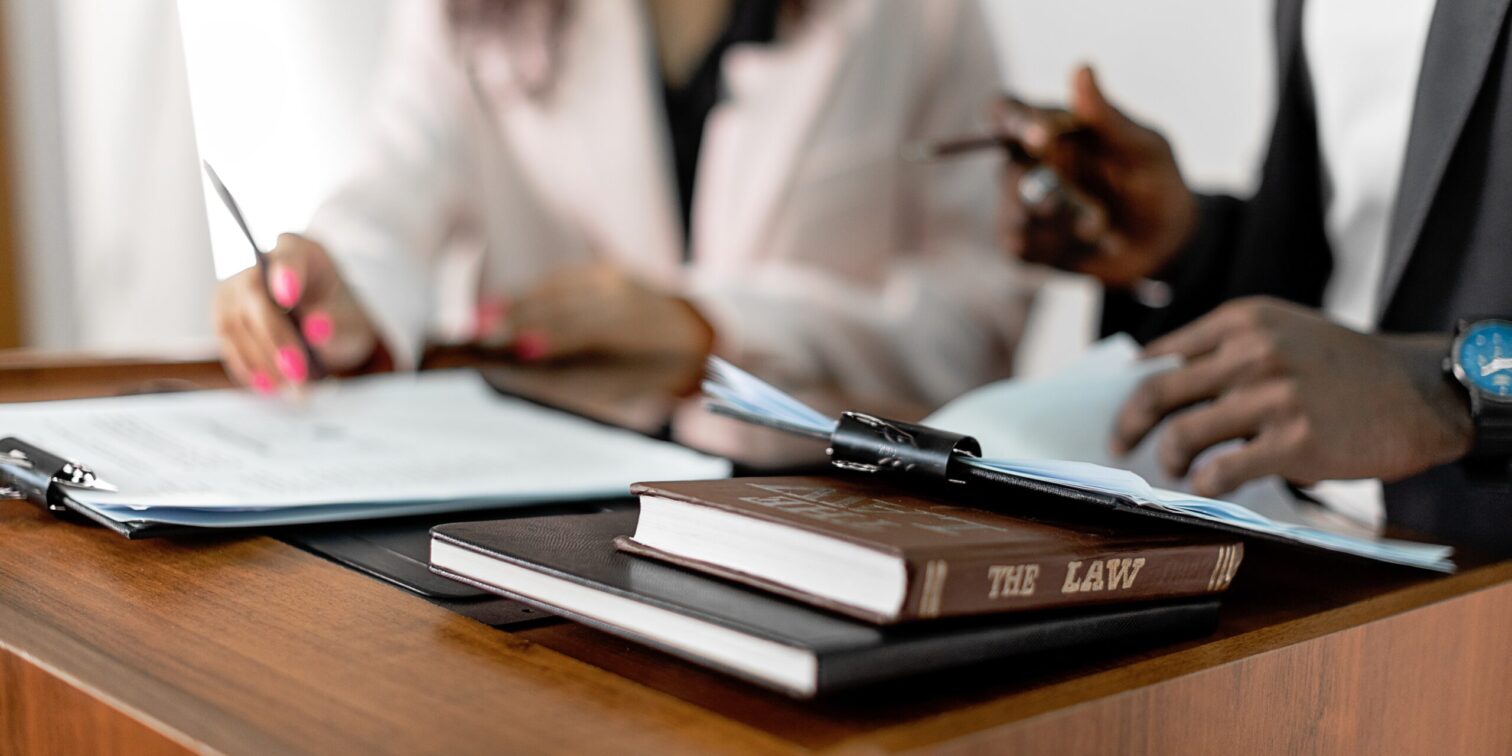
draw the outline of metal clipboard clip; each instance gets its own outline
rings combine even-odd
[[[81,464],[68,460],[14,437],[0,438],[0,497],[27,500],[60,517],[68,515],[73,511],[66,503],[69,490],[117,491],[116,487],[104,481],[89,468]]]
[[[829,454],[832,464],[839,468],[870,473],[893,473],[934,483],[965,483],[965,477],[958,472],[960,456],[981,457],[980,443],[971,436],[947,432],[925,426],[854,412],[844,412],[830,439]]]

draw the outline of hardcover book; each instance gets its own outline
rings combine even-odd
[[[632,489],[641,499],[641,514],[635,534],[616,543],[623,550],[742,583],[874,623],[1090,605],[1173,599],[1221,593],[1229,586],[1243,557],[1242,543],[1232,537],[1140,522],[1122,528],[1086,523],[1060,524],[929,499],[882,482],[837,476],[817,476],[637,484]]]
[[[635,532],[637,514],[631,511],[545,516],[442,525],[432,530],[432,571],[802,699],[888,679],[1049,652],[1096,648],[1098,654],[1173,642],[1212,631],[1216,623],[1218,603],[1210,599],[1017,617],[979,617],[895,626],[879,626],[854,620],[711,577],[616,551],[613,539]]]

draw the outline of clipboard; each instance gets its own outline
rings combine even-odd
[[[192,529],[183,526],[143,521],[119,521],[105,516],[74,499],[69,492],[76,490],[114,490],[112,486],[93,472],[92,468],[80,462],[62,457],[16,437],[0,438],[0,498],[27,500],[60,519],[100,525],[129,539],[186,533]]]
[[[429,528],[440,518],[433,516],[422,526],[381,522],[351,523],[353,531],[341,532],[339,526],[290,526],[291,532],[282,535],[283,540],[410,591],[451,610],[498,628],[547,621],[551,617],[517,603],[435,577],[424,563],[417,560],[409,543],[429,545]],[[109,483],[100,479],[90,467],[59,456],[17,437],[0,438],[0,498],[26,499],[59,519],[86,524],[98,524],[131,540],[204,531],[190,527],[142,521],[120,522],[102,515],[69,497],[69,491],[76,489],[108,490]],[[379,527],[392,531],[372,537]]]
[[[1056,504],[1068,503],[1088,514],[1107,510],[1121,515],[1167,521],[1194,528],[1274,543],[1293,549],[1317,550],[1280,536],[1223,523],[1148,507],[1122,496],[965,464],[964,458],[982,456],[981,444],[971,436],[858,412],[842,412],[832,434],[820,434],[785,422],[745,412],[719,403],[707,403],[707,410],[745,422],[829,442],[826,451],[833,467],[857,473],[880,475],[948,498],[981,497],[1011,492],[1031,495]],[[1347,559],[1367,558],[1340,552],[1322,552]]]

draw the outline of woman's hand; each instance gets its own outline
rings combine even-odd
[[[484,345],[511,349],[518,358],[530,361],[594,354],[647,356],[652,355],[703,358],[712,350],[714,330],[689,301],[654,289],[608,264],[567,267],[547,277],[536,288],[506,308],[480,308],[479,339]]]
[[[324,247],[301,236],[284,233],[269,256],[268,290],[257,267],[250,268],[219,284],[212,307],[222,360],[233,381],[267,395],[286,385],[295,387],[309,380],[309,365],[286,312],[297,311],[306,339],[329,370],[337,372],[353,369],[369,359],[378,345],[376,330],[342,279]]]

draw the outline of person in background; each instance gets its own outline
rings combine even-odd
[[[410,4],[397,29],[373,139],[358,173],[322,207],[306,231],[279,237],[267,292],[253,269],[221,284],[214,311],[224,363],[237,381],[267,394],[307,380],[309,369],[282,311],[297,307],[307,338],[334,373],[387,364],[411,369],[437,330],[535,362],[586,354],[724,356],[787,386],[818,385],[931,405],[1006,373],[1035,287],[1020,267],[995,252],[992,158],[916,167],[897,159],[903,144],[980,128],[980,102],[1002,87],[986,26],[971,0],[590,0],[454,0]]]
[[[1148,340],[1147,355],[1179,355],[1182,367],[1148,380],[1129,398],[1116,423],[1115,446],[1128,450],[1165,420],[1159,451],[1164,465],[1203,494],[1220,495],[1254,478],[1274,474],[1301,485],[1337,479],[1368,481],[1321,498],[1358,512],[1383,506],[1387,521],[1419,532],[1499,549],[1512,548],[1512,488],[1507,480],[1512,431],[1512,325],[1496,318],[1512,318],[1512,117],[1512,61],[1507,52],[1508,0],[1369,2],[1365,0],[1280,0],[1278,7],[1279,105],[1259,189],[1249,200],[1193,194],[1182,178],[1165,139],[1109,104],[1089,69],[1076,73],[1069,98],[1074,129],[1050,129],[1064,114],[1005,105],[1001,124],[1056,168],[1084,209],[1073,222],[1052,222],[1052,208],[1024,203],[1016,184],[1024,169],[1009,167],[1002,216],[1010,250],[1023,258],[1092,274],[1107,285],[1102,327]]]

